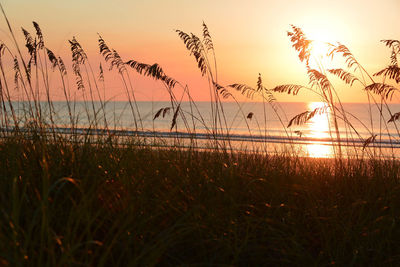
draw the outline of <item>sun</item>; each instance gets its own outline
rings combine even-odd
[[[310,46],[311,55],[316,58],[320,59],[326,56],[328,52],[328,43],[323,41],[317,40],[313,40]]]
[[[310,45],[310,50],[311,56],[314,60],[319,61],[326,59],[329,49],[329,44],[335,43],[333,42],[331,36],[329,36],[329,32],[325,31],[321,31],[313,30],[315,31],[310,31],[306,33],[308,39],[312,41]]]

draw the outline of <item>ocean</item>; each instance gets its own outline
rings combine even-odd
[[[352,156],[378,155],[382,157],[400,157],[400,137],[396,122],[388,122],[392,114],[400,111],[400,104],[387,104],[390,111],[384,106],[363,103],[344,103],[337,111],[336,117],[340,134],[337,138],[333,117],[322,102],[292,103],[287,102],[270,104],[260,102],[222,103],[223,113],[219,110],[219,116],[215,116],[215,109],[209,102],[181,103],[179,113],[176,117],[176,123],[171,131],[174,111],[178,107],[172,107],[170,102],[137,102],[137,107],[133,104],[133,110],[129,102],[106,102],[103,109],[99,102],[94,102],[94,113],[92,103],[75,102],[71,104],[75,127],[83,133],[89,128],[100,130],[106,127],[118,135],[128,136],[137,135],[150,139],[156,137],[166,145],[177,145],[176,136],[180,141],[179,146],[195,146],[199,148],[206,148],[212,146],[215,142],[233,149],[242,151],[279,152],[290,150],[305,156],[316,157],[333,157],[339,153]],[[71,122],[66,102],[53,102],[55,114],[54,123],[60,130],[67,133],[71,126]],[[288,128],[289,121],[297,115],[309,111],[313,111],[318,108],[321,113],[317,112],[311,119],[298,125],[294,123]],[[23,102],[12,103],[23,125],[29,119],[26,114],[28,103]],[[48,106],[46,102],[41,103],[43,114],[47,114]],[[365,145],[368,138],[374,141]],[[336,149],[339,143],[342,151]],[[161,110],[159,116],[155,118],[157,112]],[[133,113],[137,116],[136,125]],[[140,120],[137,114],[137,109],[140,113]],[[382,107],[382,117],[379,111]]]

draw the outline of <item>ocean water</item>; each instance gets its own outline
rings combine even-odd
[[[344,103],[336,115],[340,135],[337,137],[335,129],[334,116],[328,112],[319,113],[305,123],[298,125],[294,124],[288,127],[289,121],[298,114],[319,108],[323,111],[324,104],[319,102],[299,103],[277,103],[273,105],[257,102],[229,103],[223,103],[223,113],[219,112],[219,116],[215,116],[215,112],[209,102],[197,102],[193,104],[182,102],[180,106],[180,112],[177,117],[175,127],[171,130],[175,107],[172,107],[170,102],[138,102],[137,107],[133,105],[133,113],[129,102],[106,102],[103,109],[100,103],[94,103],[94,111],[91,103],[75,102],[71,104],[73,117],[77,127],[82,131],[88,128],[102,129],[107,126],[118,134],[125,135],[132,135],[137,134],[144,137],[157,137],[165,140],[167,145],[176,144],[175,136],[179,136],[181,141],[180,145],[187,146],[194,144],[198,147],[207,147],[215,140],[234,149],[250,151],[264,151],[268,152],[294,149],[305,156],[318,157],[334,157],[339,151],[336,147],[340,143],[341,153],[351,155],[379,155],[385,157],[400,157],[400,125],[388,121],[393,113],[400,112],[400,104],[389,104],[388,109],[383,105],[380,117],[380,106],[357,103]],[[67,132],[71,125],[70,118],[66,102],[53,102],[55,113],[54,123],[62,130]],[[23,122],[30,119],[26,117],[28,103],[21,102],[13,104]],[[47,114],[48,106],[45,102],[41,103],[43,114]],[[374,142],[364,146],[366,140],[375,135]],[[159,109],[166,109],[161,112],[159,117],[154,118]],[[137,114],[138,109],[140,113],[140,120]],[[135,125],[134,112],[137,118]]]

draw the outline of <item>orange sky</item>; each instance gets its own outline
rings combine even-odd
[[[75,36],[87,51],[94,66],[102,59],[98,56],[97,31],[101,34],[110,46],[118,51],[125,60],[134,59],[148,63],[159,63],[168,74],[184,84],[188,84],[193,96],[197,100],[208,100],[207,84],[201,76],[194,61],[175,32],[174,28],[201,35],[201,25],[203,20],[207,23],[214,41],[218,63],[219,79],[220,84],[245,83],[255,86],[258,74],[261,73],[266,86],[271,88],[280,84],[293,83],[307,85],[308,81],[305,69],[291,45],[286,34],[292,24],[302,28],[309,37],[331,42],[339,41],[348,46],[370,73],[375,73],[389,63],[390,50],[380,43],[380,39],[400,39],[400,0],[372,0],[341,0],[331,1],[323,0],[301,1],[277,0],[252,0],[248,1],[226,0],[211,1],[157,0],[138,1],[126,0],[77,0],[65,1],[43,0],[1,0],[3,6],[22,44],[23,37],[19,30],[21,26],[34,33],[31,21],[38,21],[46,38],[46,45],[69,62],[70,54],[67,40]],[[162,85],[134,75],[136,93],[139,100],[168,100],[168,95]],[[124,89],[114,74],[106,73],[107,84],[106,99],[125,100]],[[349,88],[338,82],[336,87],[344,102],[361,102],[365,100],[361,88]],[[309,101],[318,99],[305,92],[301,92],[298,96],[276,95],[279,101]],[[3,19],[0,20],[0,39],[7,43],[10,39]]]

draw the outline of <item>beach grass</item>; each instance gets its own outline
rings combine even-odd
[[[400,165],[397,161],[348,160],[338,164],[335,159],[296,158],[292,155],[226,154],[209,151],[187,151],[172,149],[152,149],[135,144],[118,147],[106,143],[96,144],[71,144],[67,142],[52,143],[35,140],[13,139],[0,143],[1,196],[0,261],[3,266],[56,266],[201,265],[299,265],[303,266],[346,265],[368,265],[393,264],[399,261],[400,182],[398,172]]]

